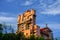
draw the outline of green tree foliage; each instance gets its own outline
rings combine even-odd
[[[2,33],[3,27],[2,29],[2,24],[0,24],[0,33]]]
[[[3,36],[2,32],[3,28],[2,29],[2,24],[0,24],[0,40],[2,40],[2,34]]]
[[[39,36],[38,38],[37,36],[35,40],[39,40]]]
[[[17,34],[17,40],[23,40],[24,38],[24,36],[22,32],[21,32]]]
[[[12,33],[8,33],[10,34],[4,34],[3,38],[1,39],[4,40],[16,40],[16,35]]]
[[[44,37],[36,37],[36,39],[34,40],[44,40]]]
[[[31,35],[30,38],[30,40],[35,40],[35,36],[33,35]]]
[[[42,37],[37,37],[36,39],[34,35],[29,36],[31,37],[29,38],[25,38],[23,34],[23,33],[20,32],[20,33],[16,35],[17,34],[11,33],[5,34],[1,37],[3,38],[0,38],[0,40],[44,40],[44,38]]]
[[[39,37],[39,40],[44,40],[44,37]]]
[[[34,35],[32,35],[28,38],[26,38],[22,32],[21,32],[17,34],[14,33],[14,29],[10,26],[10,30],[12,30],[11,33],[7,33],[7,28],[5,24],[1,25],[3,24],[0,24],[0,40],[44,40],[44,38],[42,37],[36,37],[36,39]],[[2,30],[4,30],[5,28],[5,34],[2,34]]]
[[[57,38],[54,39],[59,40]]]

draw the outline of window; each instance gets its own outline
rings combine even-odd
[[[29,29],[29,24],[27,24],[26,27],[26,29]]]
[[[37,32],[32,32],[35,34]]]
[[[28,33],[25,34],[28,35]]]
[[[32,29],[30,33],[30,34],[34,34],[35,33]]]
[[[24,30],[25,29],[21,30],[24,31]]]
[[[21,31],[24,27],[22,23],[19,27],[19,28]]]

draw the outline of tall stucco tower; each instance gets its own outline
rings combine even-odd
[[[18,34],[18,33],[22,32],[23,33],[25,37],[30,37],[30,35],[34,34],[35,37],[44,37],[45,40],[52,40],[53,36],[52,38],[52,32],[51,34],[52,30],[48,28],[47,23],[45,28],[40,28],[40,26],[36,25],[36,11],[32,9],[33,10],[28,10],[21,15],[18,16],[18,25],[17,23],[18,28],[16,33]]]
[[[26,37],[28,37],[32,34],[34,34],[36,36],[40,36],[40,31],[39,33],[40,29],[39,26],[36,25],[36,11],[32,9],[33,10],[28,10],[23,14],[18,16],[18,28],[17,33],[22,32],[23,32]]]

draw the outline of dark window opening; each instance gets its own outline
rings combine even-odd
[[[26,29],[29,29],[29,24],[27,24],[26,27]]]
[[[25,34],[28,35],[28,33]]]

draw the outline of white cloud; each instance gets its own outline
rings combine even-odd
[[[58,23],[51,23],[47,25],[49,26],[48,27],[52,30],[60,30],[60,24]],[[36,24],[43,28],[46,27],[46,24]]]
[[[24,5],[31,5],[32,3],[33,2],[27,1],[26,1]]]
[[[50,24],[48,25],[51,29],[60,30],[60,24],[56,23],[57,24]]]
[[[25,2],[20,5],[22,5],[27,6],[32,4],[32,2],[30,1],[25,1]]]
[[[0,16],[0,21],[5,22],[9,22],[10,23],[11,22],[12,23],[16,21],[18,19],[13,17],[8,17]]]
[[[21,3],[20,4],[24,6],[28,6],[31,5],[36,1],[38,0],[26,0]]]
[[[60,0],[56,0],[59,2],[60,4]]]
[[[13,16],[17,17],[15,13],[7,12],[0,12],[0,16]]]
[[[4,12],[0,12],[1,15],[6,15],[7,14],[8,15],[10,13]]]
[[[42,14],[44,14],[55,15],[60,14],[60,0],[56,0],[56,2],[55,2],[50,5],[46,3],[43,2],[43,0],[40,0],[40,4],[38,5],[39,7],[38,8],[39,10],[42,10],[40,9],[39,8],[43,8],[44,11],[39,12]],[[47,3],[51,3],[51,1],[49,2]],[[46,0],[46,1],[47,1],[48,0]],[[52,1],[52,2],[53,2],[54,1]],[[45,5],[45,6],[44,7],[44,5]]]
[[[60,14],[60,10],[53,9],[55,10],[50,10],[42,11],[41,14],[48,14],[55,15]]]
[[[13,17],[10,17],[0,16],[0,23],[4,24],[5,22],[5,24],[8,28],[11,24],[11,26],[14,30],[16,33],[17,27],[17,18]],[[8,32],[9,32],[9,31],[8,30]]]

